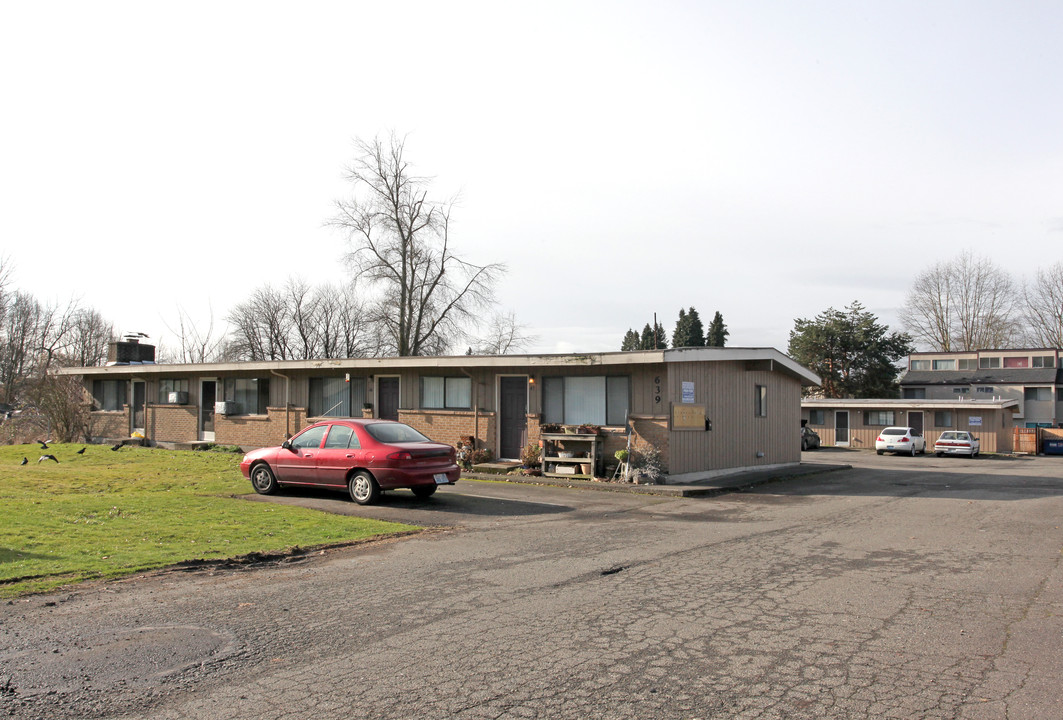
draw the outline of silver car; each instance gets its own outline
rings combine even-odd
[[[937,457],[941,457],[945,455],[965,455],[973,458],[978,456],[980,449],[980,441],[966,431],[944,431],[935,442],[934,451]]]

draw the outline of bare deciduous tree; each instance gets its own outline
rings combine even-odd
[[[536,336],[526,334],[527,327],[518,323],[513,312],[506,314],[496,314],[492,317],[485,334],[480,340],[476,352],[483,355],[502,355],[522,352],[537,339]]]
[[[1026,325],[1027,343],[1035,347],[1058,348],[1063,347],[1063,262],[1058,262],[1048,268],[1039,269],[1034,280],[1023,287],[1024,320]]]
[[[330,224],[344,231],[353,248],[347,256],[357,278],[381,293],[370,311],[370,319],[380,327],[387,344],[385,349],[401,356],[438,354],[468,335],[468,328],[476,325],[479,312],[493,301],[493,286],[505,269],[501,264],[476,265],[457,256],[450,245],[449,227],[453,201],[440,202],[429,198],[430,179],[414,175],[404,155],[405,139],[392,134],[387,141],[357,142],[359,155],[346,175],[353,186],[352,198],[337,202],[338,213]]]
[[[75,311],[69,323],[70,327],[63,355],[63,363],[71,366],[84,367],[100,365],[105,362],[109,343],[116,339],[112,324],[108,323],[97,310],[82,308]]]
[[[167,329],[177,337],[178,345],[176,352],[158,347],[158,358],[160,362],[177,363],[202,363],[219,361],[223,359],[225,335],[217,332],[215,328],[215,318],[213,308],[209,309],[209,320],[205,327],[194,322],[182,306],[178,306],[177,311],[176,330],[166,322]]]
[[[1017,292],[1015,284],[1009,275],[988,260],[962,256],[958,260],[939,263],[920,273],[909,290],[901,315],[906,329],[917,343],[936,351],[969,351],[978,349],[1011,347],[1019,337]]]

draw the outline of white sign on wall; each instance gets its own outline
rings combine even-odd
[[[683,381],[682,384],[682,403],[687,404],[691,404],[695,402],[695,387],[693,382]]]
[[[969,426],[982,426],[982,416],[968,416],[968,422]]]

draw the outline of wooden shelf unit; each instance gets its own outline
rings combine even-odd
[[[601,440],[600,436],[595,434],[543,433],[541,437],[543,445],[541,462],[544,476],[583,479],[593,479],[597,470]],[[546,468],[552,463],[555,465],[555,470],[558,465],[576,466],[576,473],[547,472]],[[564,458],[557,454],[562,451],[571,452],[587,455],[583,457]],[[586,474],[579,472],[579,464],[591,464],[591,474]]]

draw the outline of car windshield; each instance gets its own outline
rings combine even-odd
[[[377,441],[384,443],[425,442],[431,440],[410,426],[400,423],[373,423],[365,425],[365,430]]]
[[[881,433],[884,435],[894,435],[901,436],[907,434],[907,428],[887,428]]]
[[[951,440],[966,439],[965,435],[958,432],[943,432],[939,439],[946,440]]]

